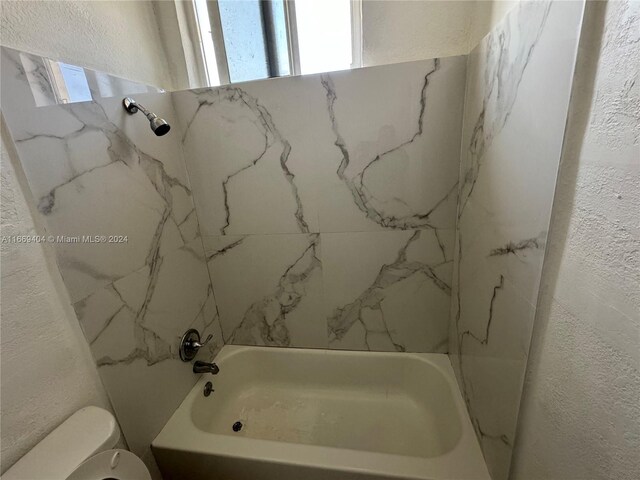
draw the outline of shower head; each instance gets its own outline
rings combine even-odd
[[[170,126],[167,121],[159,117],[145,108],[145,107],[138,103],[133,98],[127,97],[123,99],[124,109],[130,114],[134,114],[140,110],[146,116],[150,123],[150,127],[157,136],[162,136],[169,132]]]
[[[162,136],[169,132],[170,126],[165,120],[154,115],[150,120],[150,126],[151,128],[157,136]]]

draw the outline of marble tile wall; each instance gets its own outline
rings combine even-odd
[[[216,335],[217,342],[200,355],[209,359],[220,346],[222,337],[191,191],[183,159],[179,133],[156,138],[143,115],[130,116],[122,109],[120,97],[63,105],[38,106],[33,82],[16,52],[2,48],[2,109],[17,149],[33,198],[46,229],[47,242],[52,245],[63,280],[128,443],[135,453],[145,455],[150,443],[197,379],[189,364],[179,361],[177,349],[180,337],[189,326]],[[137,97],[141,102],[176,126],[177,122],[170,95],[147,94]],[[108,241],[84,242],[81,236],[106,236]],[[51,89],[46,76],[41,75],[40,93]]]
[[[468,55],[466,97],[461,154],[460,184],[449,349],[454,369],[493,479],[506,480],[508,476],[538,291],[558,167],[560,159],[583,8],[583,1],[565,2],[522,2]]]
[[[136,94],[137,99],[169,121],[173,129],[168,136],[154,137],[143,117],[126,115],[120,104],[124,89],[114,98],[105,98],[96,90],[90,103],[59,104],[43,58],[2,48],[2,109],[11,131],[37,210],[42,218],[68,292],[130,447],[140,456],[197,379],[177,357],[178,338],[190,326],[215,335],[216,342],[200,356],[210,358],[223,343],[403,351],[447,351],[447,342],[465,70],[465,59],[460,57],[170,94]],[[116,236],[116,242],[85,242],[81,236]]]
[[[162,89],[135,81],[122,78],[107,73],[69,64],[45,57],[9,48],[4,46],[0,48],[3,58],[3,64],[8,70],[8,76],[3,76],[3,80],[8,80],[12,88],[16,88],[24,94],[26,100],[38,106],[44,106],[85,101],[95,99],[165,92]]]
[[[465,71],[465,57],[452,57],[368,69],[246,83],[227,87],[175,92],[173,98],[183,131],[182,140],[225,343],[239,344],[393,351],[447,352],[447,345]]]

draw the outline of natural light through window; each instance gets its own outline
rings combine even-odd
[[[220,82],[213,40],[211,33],[211,28],[207,5],[207,0],[194,0],[194,4],[200,33],[200,39],[203,55],[203,59],[208,80],[208,85],[213,86],[220,85]]]
[[[349,0],[296,0],[295,4],[300,60],[300,69],[302,74],[316,73],[347,69],[351,68],[352,60],[351,7]]]

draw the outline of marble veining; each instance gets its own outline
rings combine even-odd
[[[288,183],[295,206],[294,218],[301,233],[308,233],[310,229],[304,217],[303,207],[295,181],[295,176],[288,167],[288,161],[291,150],[291,145],[274,124],[272,117],[264,106],[259,103],[257,99],[237,87],[224,87],[217,90],[204,90],[192,92],[197,96],[198,105],[191,119],[187,122],[183,138],[184,144],[189,134],[191,126],[197,118],[202,109],[209,107],[215,107],[217,103],[226,102],[234,106],[239,110],[249,109],[249,112],[238,112],[238,115],[251,115],[251,123],[258,129],[263,137],[263,145],[258,155],[254,158],[247,159],[244,163],[223,178],[220,183],[222,192],[225,217],[224,223],[220,228],[220,234],[226,235],[233,219],[229,197],[229,191],[235,178],[247,170],[255,166],[272,152],[279,157],[279,163],[282,174]]]
[[[60,141],[67,152],[71,150],[71,143],[79,137],[90,132],[96,132],[105,137],[107,142],[106,150],[110,158],[110,162],[79,171],[74,171],[70,177],[63,182],[54,186],[38,200],[38,210],[44,215],[49,215],[55,207],[56,191],[79,179],[84,175],[88,174],[117,162],[121,162],[131,169],[133,162],[137,162],[157,192],[166,204],[166,208],[162,215],[162,221],[158,228],[160,236],[162,227],[168,216],[173,216],[172,205],[173,204],[171,192],[174,186],[182,189],[186,195],[191,195],[190,189],[178,179],[167,173],[162,162],[146,153],[139,148],[127,137],[123,131],[110,121],[103,107],[98,103],[89,103],[77,106],[72,104],[67,111],[81,126],[77,129],[65,135],[43,134],[32,134],[14,139],[17,144],[38,139],[43,137]],[[186,218],[173,219],[177,225],[183,224]],[[186,214],[192,214],[193,209]]]
[[[495,136],[499,135],[508,120],[518,93],[520,84],[545,25],[551,6],[550,0],[542,2],[526,2],[522,8],[522,21],[515,22],[503,21],[499,30],[488,35],[483,41],[482,49],[486,51],[484,62],[484,87],[482,108],[477,116],[468,146],[468,165],[462,165],[465,170],[460,190],[459,210],[458,215],[462,215],[475,186],[484,158],[484,153],[490,146]]]
[[[360,323],[364,330],[364,342],[368,350],[372,350],[372,346],[369,342],[369,336],[373,334],[386,336],[396,351],[408,351],[391,326],[397,319],[385,319],[384,309],[380,306],[384,300],[387,289],[413,276],[423,276],[449,297],[451,293],[451,286],[438,276],[437,268],[450,263],[435,230],[431,231],[422,231],[418,230],[413,232],[405,244],[400,248],[395,259],[392,263],[382,265],[372,284],[365,289],[354,301],[346,305],[336,308],[328,319],[329,343],[337,342],[343,339],[356,322]],[[410,257],[408,251],[422,236],[432,234],[436,237],[438,244],[442,249],[442,257],[438,262],[431,265]],[[379,321],[366,322],[372,315],[376,315]]]
[[[52,105],[56,103],[55,98],[55,94],[52,87],[49,74],[44,63],[44,58],[20,52],[2,47],[3,57],[10,63],[14,70],[13,76],[15,80],[26,83],[31,86],[33,97],[37,105]]]
[[[393,155],[411,144],[423,135],[425,112],[427,108],[427,90],[430,83],[430,78],[440,69],[440,59],[434,59],[432,68],[424,76],[423,85],[420,92],[419,105],[420,105],[416,129],[410,138],[384,152],[377,155],[365,164],[359,172],[347,172],[350,165],[350,156],[347,144],[340,133],[338,122],[334,107],[338,97],[334,83],[330,74],[321,75],[321,83],[326,92],[327,106],[332,128],[336,138],[334,145],[341,151],[342,159],[336,173],[348,188],[357,207],[371,220],[383,227],[398,229],[427,228],[432,226],[429,221],[431,214],[446,201],[448,197],[457,195],[457,182],[454,183],[444,197],[423,211],[415,212],[411,211],[401,216],[383,211],[386,202],[376,198],[374,193],[365,183],[367,172],[379,162],[384,162],[388,159],[393,159]],[[410,210],[410,206],[400,198],[396,197],[393,200]]]
[[[494,311],[496,299],[499,292],[504,289],[504,276],[500,275],[499,279],[493,287],[492,294],[489,303],[485,329],[481,337],[478,336],[470,330],[466,330],[460,333],[459,342],[461,352],[464,351],[464,344],[467,339],[472,340],[479,345],[487,345],[489,341],[492,323],[494,319]],[[507,434],[493,434],[489,433],[481,426],[479,418],[471,413],[471,416],[474,427],[479,434],[482,444],[486,440],[498,441],[510,448],[512,447],[512,441]],[[462,394],[470,409],[472,404],[468,391],[470,387],[467,382],[464,376],[461,376],[462,386]],[[463,360],[464,356],[460,358],[460,369],[464,372]]]
[[[326,346],[326,330],[320,309],[320,302],[322,298],[322,265],[320,247],[320,234],[316,234],[260,235],[236,237],[222,236],[205,238],[207,259],[217,297],[219,301],[223,335],[226,343],[274,346]]]
[[[508,476],[544,254],[556,176],[560,157],[583,6],[583,2],[522,2],[468,55],[467,88],[463,125],[458,215],[452,289],[451,330],[449,336],[449,349],[456,376],[492,477],[497,480],[506,480]]]
[[[163,360],[178,360],[178,346],[176,342],[182,328],[199,327],[200,331],[211,332],[218,317],[211,285],[208,281],[208,273],[204,267],[201,242],[197,239],[193,244],[183,247],[165,259],[159,259],[156,268],[146,267],[121,280],[117,281],[74,305],[77,314],[89,342],[95,354],[98,367],[132,363],[137,360],[144,360],[149,367]],[[176,305],[170,308],[176,313],[186,307],[187,314],[173,317],[173,325],[158,321],[158,316],[166,315],[157,307],[164,302],[159,296],[167,293],[167,285],[176,290],[180,288],[172,277],[181,277],[187,274],[191,281],[189,287],[194,289],[194,302],[187,305]],[[120,327],[130,329],[133,342],[124,350],[117,342]],[[115,333],[116,338],[110,340],[105,338]],[[183,295],[182,300],[191,300]],[[217,338],[219,347],[221,339]]]
[[[464,93],[464,58],[454,57],[401,65],[247,83],[237,86],[174,93],[177,112],[183,129],[182,141],[204,239],[207,262],[211,275],[225,341],[238,344],[346,348],[393,351],[446,351],[459,160],[460,130]]]
[[[306,283],[315,270],[322,268],[318,250],[320,239],[318,234],[311,234],[310,239],[310,244],[291,265],[287,266],[272,294],[254,303],[244,315],[239,325],[233,329],[227,339],[228,343],[253,344],[272,346],[291,346],[291,340],[287,326],[287,315],[296,309],[306,292]]]
[[[223,255],[230,250],[242,244],[247,236],[241,236],[241,237],[228,243],[223,246],[208,253],[206,257],[207,261],[208,262],[215,259],[220,256]]]
[[[547,232],[542,232],[539,236],[514,242],[510,240],[506,245],[492,249],[488,256],[496,256],[512,254],[516,256],[528,250],[539,249],[545,249],[545,240],[547,236]]]
[[[24,125],[13,130],[15,142],[23,163],[38,208],[51,234],[69,237],[100,234],[124,236],[128,239],[120,244],[104,242],[100,244],[58,243],[56,249],[59,265],[73,301],[80,300],[105,285],[122,278],[145,265],[149,266],[153,276],[159,258],[169,251],[187,244],[200,234],[191,191],[181,159],[148,152],[137,144],[110,116],[105,109],[117,110],[119,102],[111,101],[104,105],[96,102],[39,108],[35,111],[26,109],[19,114]],[[37,117],[39,121],[32,121],[43,131],[34,132],[27,119]],[[97,145],[105,150],[91,153]],[[8,118],[16,114],[8,111]]]
[[[199,353],[200,359],[209,360],[221,347],[223,342],[218,311],[204,253],[198,220],[178,136],[154,137],[143,117],[128,115],[123,111],[120,98],[104,98],[84,103],[58,104],[49,82],[46,59],[2,48],[2,100],[3,110],[27,179],[32,200],[43,223],[50,248],[54,251],[60,272],[129,446],[138,454],[148,451],[149,444],[197,379],[188,365],[178,359],[179,337],[190,327],[198,329],[203,335],[214,333],[214,341]],[[174,128],[177,123],[170,96],[156,95],[136,97],[149,108],[167,118]],[[101,95],[112,87],[111,93],[118,94],[118,85],[130,91],[127,81],[116,84],[85,70],[88,83],[102,79]],[[85,237],[118,237],[119,241],[86,242]],[[39,62],[41,69],[28,67]]]
[[[465,337],[469,336],[481,345],[485,345],[488,343],[493,317],[494,304],[498,291],[504,288],[504,276],[500,274],[499,282],[494,286],[491,298],[489,304],[487,319],[485,329],[483,334],[481,337],[476,335],[470,330],[465,330],[460,333],[460,347],[462,350],[462,345]]]

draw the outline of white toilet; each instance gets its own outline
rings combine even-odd
[[[129,451],[114,448],[120,437],[119,428],[112,414],[101,408],[91,406],[79,410],[60,425],[1,476],[3,480],[151,480],[150,474],[142,460]]]

